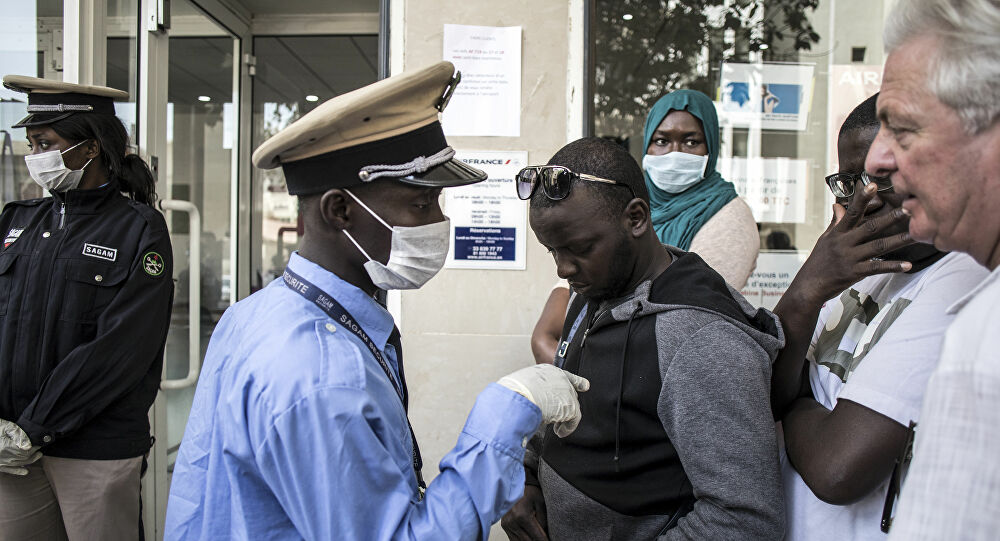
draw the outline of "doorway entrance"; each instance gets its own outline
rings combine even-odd
[[[129,130],[131,149],[150,164],[157,179],[158,207],[167,219],[174,251],[175,302],[167,342],[161,391],[150,414],[155,442],[143,482],[143,522],[146,539],[161,539],[171,476],[211,334],[225,309],[272,280],[298,242],[297,201],[286,192],[281,171],[254,171],[249,160],[254,147],[324,101],[375,81],[388,66],[383,27],[387,25],[386,0],[147,0],[0,0],[0,73],[16,73],[85,84],[106,85],[130,92],[130,100],[116,105],[116,112]],[[9,128],[26,113],[17,96],[0,90],[0,202],[39,196],[22,162],[27,149],[23,131]]]

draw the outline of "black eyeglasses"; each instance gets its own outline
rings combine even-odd
[[[520,170],[515,177],[517,187],[518,197],[523,200],[529,200],[540,183],[543,193],[551,200],[557,201],[564,199],[569,195],[573,180],[577,179],[626,187],[635,198],[634,191],[631,186],[621,182],[606,179],[586,174],[576,173],[563,166],[546,165],[544,166],[529,166]]]
[[[837,198],[849,198],[854,195],[856,183],[860,180],[863,186],[871,183],[875,183],[879,192],[887,191],[892,189],[891,181],[889,177],[878,177],[869,175],[865,172],[859,173],[836,173],[825,177],[826,184]]]

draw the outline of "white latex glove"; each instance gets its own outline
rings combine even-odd
[[[557,436],[566,437],[576,429],[581,419],[581,413],[577,393],[587,391],[590,385],[587,379],[563,370],[551,364],[537,364],[514,372],[500,379],[497,383],[522,395],[541,409],[543,424],[554,423],[553,429]]]
[[[0,418],[0,472],[17,475],[27,475],[28,471],[24,466],[32,463],[41,458],[40,446],[32,446],[28,435],[15,423]]]

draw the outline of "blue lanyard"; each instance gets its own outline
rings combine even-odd
[[[574,321],[566,338],[560,345],[557,354],[555,365],[561,368],[565,362],[565,357],[568,351],[569,344],[572,342],[579,327],[583,321],[588,311],[588,305],[585,305],[581,310]]]
[[[405,394],[393,375],[382,353],[376,345],[372,342],[367,334],[354,317],[339,303],[323,291],[291,270],[286,269],[283,274],[284,281],[287,286],[312,302],[326,313],[329,317],[354,334],[362,341],[379,364],[394,387],[401,401],[405,404]]]
[[[357,321],[342,305],[321,289],[291,270],[286,268],[283,274],[283,280],[288,288],[298,293],[324,311],[329,317],[354,334],[362,341],[379,364],[396,391],[405,411],[407,402],[406,391],[402,384],[397,382],[382,353]],[[407,417],[408,428],[411,436],[413,451],[413,466],[422,498],[424,490],[426,486],[422,478],[422,460],[414,433]]]

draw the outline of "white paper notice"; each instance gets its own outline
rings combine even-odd
[[[723,178],[733,183],[737,192],[750,207],[757,222],[787,223],[803,223],[805,219],[805,211],[807,199],[806,184],[808,180],[808,168],[806,160],[795,160],[784,158],[738,158],[720,159],[718,169]]]
[[[488,27],[445,24],[443,39],[444,47],[443,58],[452,62],[462,74],[461,81],[443,114],[442,124],[446,136],[520,136],[521,52],[521,27]]]
[[[741,293],[753,306],[772,310],[780,298],[787,289],[796,274],[809,255],[808,251],[778,251],[766,252],[759,253],[755,270],[751,275]]]
[[[527,151],[456,151],[456,158],[488,173],[489,179],[483,182],[466,186],[444,189],[444,211],[451,221],[450,251],[445,266],[449,268],[525,270],[525,262],[527,202],[518,199],[513,179],[517,172],[527,164]]]

